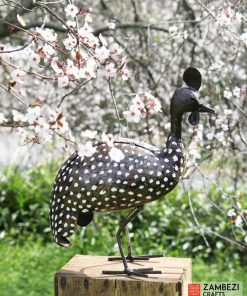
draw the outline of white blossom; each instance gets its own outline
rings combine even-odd
[[[60,74],[64,74],[63,73],[62,69],[58,67],[59,60],[58,57],[53,57],[55,58],[52,58],[51,62],[51,66],[52,68],[56,73],[62,75]]]
[[[89,157],[93,155],[96,151],[96,147],[93,147],[92,143],[91,141],[87,141],[84,145],[82,144],[78,144],[78,155],[83,158],[84,157]]]
[[[99,34],[99,39],[102,45],[102,46],[107,47],[107,42],[105,38],[104,38],[102,34]]]
[[[109,57],[110,53],[108,49],[104,46],[103,46],[99,48],[96,48],[95,51],[95,57],[100,61],[98,62],[102,63]]]
[[[32,51],[30,51],[29,56],[29,57],[28,61],[30,66],[32,67],[36,67],[40,62],[40,55]]]
[[[110,151],[109,150],[109,155],[111,158],[113,160],[117,162],[119,162],[125,158],[125,157],[122,151],[119,149],[115,147],[112,147]]]
[[[224,97],[228,99],[230,99],[232,96],[232,92],[227,88],[226,88],[223,93]]]
[[[81,132],[81,136],[88,138],[93,139],[96,137],[97,133],[97,131],[87,130]]]
[[[42,38],[46,40],[47,41],[52,42],[56,41],[57,37],[57,34],[55,33],[51,30],[47,28],[44,29],[40,28],[37,27],[36,30],[36,32],[42,36]]]
[[[78,78],[78,71],[79,71],[78,67],[75,66],[73,61],[69,59],[67,61],[66,74],[68,75],[72,75],[76,78]]]
[[[41,114],[41,108],[38,106],[34,106],[36,107],[29,107],[27,110],[26,118],[27,118],[28,123],[32,124],[35,123],[35,122]]]
[[[227,214],[229,217],[236,216],[236,214],[235,209],[230,209],[227,213]]]
[[[243,32],[245,33],[241,34],[240,39],[247,47],[247,32]]]
[[[179,36],[179,27],[175,26],[171,26],[170,28],[169,26],[169,34],[172,36],[170,37],[175,37]]]
[[[130,75],[130,71],[125,67],[123,68],[122,68],[120,73],[122,78],[124,81],[128,80]]]
[[[235,221],[235,225],[238,227],[242,227],[243,221],[241,216],[239,215],[238,215]]]
[[[72,4],[70,4],[65,7],[65,11],[66,15],[74,18],[79,13],[79,9],[74,5]]]
[[[72,29],[76,28],[76,21],[68,20],[66,23],[67,26],[71,29]]]
[[[26,24],[23,18],[18,14],[17,15],[17,19],[20,24],[24,27],[26,26]]]
[[[106,65],[105,69],[106,75],[110,77],[114,77],[116,75],[117,69],[116,69],[114,64],[113,63],[109,63],[111,64]]]
[[[132,103],[135,107],[141,111],[144,109],[145,105],[141,99],[139,95],[136,95],[134,99],[133,98]]]
[[[63,42],[64,45],[67,50],[71,50],[72,49],[77,45],[77,41],[75,37],[74,36],[68,35],[67,37]]]
[[[107,134],[103,133],[101,138],[103,142],[105,142],[109,147],[113,147],[114,143],[114,139],[112,134]]]
[[[222,130],[221,132],[218,132],[215,134],[215,138],[225,146],[227,143],[224,132]]]
[[[19,69],[16,69],[12,71],[11,74],[10,73],[12,79],[19,82],[19,81],[23,80],[22,79],[26,74],[26,72]]]
[[[95,78],[96,76],[96,71],[97,65],[94,59],[93,58],[89,58],[87,61],[86,70],[87,74],[92,78]]]
[[[91,22],[93,21],[91,16],[88,12],[85,17],[85,22],[88,22],[86,23]]]
[[[81,36],[83,38],[90,38],[88,39],[94,38],[94,35],[92,33],[92,28],[87,24],[89,23],[85,22],[83,27],[79,28],[78,32],[79,36]]]
[[[23,128],[19,128],[21,127],[17,128],[17,134],[20,138],[20,145],[24,145],[29,142],[33,139],[33,135],[29,132],[28,132]]]
[[[13,121],[18,122],[26,122],[27,120],[26,116],[15,110],[12,110],[13,117]]]
[[[132,109],[128,111],[124,111],[123,114],[128,122],[132,122],[137,123],[139,122],[141,118],[141,114],[140,110],[136,109],[137,108],[132,107]]]
[[[44,50],[45,55],[51,56],[55,54],[55,49],[51,46],[49,44],[45,44],[42,48],[43,52]]]
[[[233,90],[233,95],[238,98],[240,97],[241,89],[239,87],[235,87]]]
[[[63,76],[58,77],[58,86],[61,87],[65,87],[69,84],[69,80],[68,76],[65,75]]]
[[[227,115],[232,115],[233,111],[230,109],[224,109],[224,114]]]
[[[1,124],[5,122],[7,122],[7,120],[4,115],[4,114],[0,112],[0,124]]]
[[[109,29],[114,30],[116,28],[116,24],[113,22],[109,22],[108,25]]]

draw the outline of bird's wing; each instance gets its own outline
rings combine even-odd
[[[127,144],[140,147],[147,150],[152,151],[158,151],[159,149],[158,147],[142,142],[137,140],[126,138],[116,138],[115,140],[114,138],[114,143],[120,143]],[[96,145],[99,144],[105,143],[102,141],[100,141],[96,143]]]

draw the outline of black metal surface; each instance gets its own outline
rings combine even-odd
[[[138,213],[144,204],[154,201],[170,192],[178,183],[184,167],[184,157],[181,139],[181,125],[183,113],[190,112],[189,121],[192,125],[198,124],[200,111],[215,114],[213,110],[199,103],[197,99],[197,91],[201,85],[201,74],[197,69],[189,67],[184,73],[183,78],[188,86],[177,89],[172,97],[170,110],[171,116],[171,130],[164,148],[159,148],[130,139],[119,139],[114,141],[114,146],[122,151],[124,159],[118,162],[111,159],[109,155],[110,147],[104,142],[95,143],[96,151],[91,157],[81,158],[76,152],[63,164],[56,177],[52,194],[50,208],[50,221],[55,240],[60,246],[69,247],[70,243],[67,238],[74,233],[76,225],[85,226],[91,222],[94,212],[111,211],[134,208],[118,232],[118,242],[122,260],[124,265],[124,270],[129,272],[126,259],[121,246],[120,234],[129,221],[133,213]],[[129,253],[127,257],[132,257],[129,243]],[[143,272],[134,271],[136,275]]]
[[[159,150],[150,150],[134,144],[115,142],[115,146],[123,152],[125,156],[124,160],[118,163],[112,160],[108,154],[111,148],[104,144],[98,144],[96,153],[91,157],[85,157],[83,160],[76,154],[69,159],[62,167],[57,175],[52,194],[51,207],[51,223],[57,243],[61,237],[69,237],[73,233],[79,216],[81,226],[84,213],[86,221],[91,213],[99,211],[110,211],[136,207],[155,200],[169,192],[175,187],[179,180],[182,166],[184,160],[183,155],[181,141],[171,135],[168,140],[166,148]]]

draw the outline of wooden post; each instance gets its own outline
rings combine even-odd
[[[169,257],[153,258],[147,261],[135,261],[129,264],[129,268],[139,268],[152,267],[156,270],[161,270],[163,274],[155,274],[151,275],[147,278],[142,278],[134,276],[118,275],[108,275],[102,274],[102,270],[123,270],[122,262],[112,261],[108,261],[106,256],[90,256],[76,255],[58,272],[55,275],[55,296],[151,296],[187,296],[187,282],[191,282],[191,260],[186,258],[177,258]]]

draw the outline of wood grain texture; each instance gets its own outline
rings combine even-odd
[[[187,289],[185,283],[191,281],[191,260],[186,258],[179,258],[167,257],[150,259],[149,261],[136,261],[129,264],[131,268],[153,267],[156,270],[161,270],[162,274],[151,275],[147,278],[142,278],[133,276],[119,275],[108,275],[102,274],[102,270],[123,270],[122,262],[109,262],[105,256],[91,256],[75,255],[55,276],[55,296],[141,296],[174,296],[179,295],[186,296]]]

